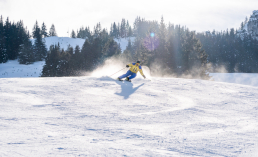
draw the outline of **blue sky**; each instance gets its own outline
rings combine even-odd
[[[132,26],[135,19],[138,15],[139,16],[148,20],[153,20],[160,21],[162,15],[164,17],[165,23],[169,23],[178,24],[186,26],[191,30],[201,32],[209,30],[211,31],[215,29],[217,31],[225,30],[228,28],[239,28],[240,24],[245,18],[251,15],[253,10],[258,10],[258,0],[160,0],[158,1],[144,0],[72,0],[24,0],[0,0],[0,15],[2,15],[5,20],[7,16],[12,21],[16,22],[21,19],[31,32],[36,20],[38,21],[40,25],[45,22],[48,30],[53,23],[56,28],[58,36],[68,36],[68,31],[79,29],[82,26],[88,26],[92,29],[99,22],[101,23],[103,28],[110,28],[111,23],[116,22],[121,22],[122,18],[127,19]]]

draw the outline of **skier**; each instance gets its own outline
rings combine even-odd
[[[133,63],[126,65],[127,68],[131,67],[127,72],[127,73],[120,76],[118,78],[119,81],[122,81],[122,77],[123,78],[127,77],[126,78],[125,80],[131,82],[131,79],[135,78],[138,71],[140,71],[141,75],[145,78],[144,79],[146,78],[144,74],[143,75],[142,67],[140,65],[140,61],[135,62],[137,63]]]

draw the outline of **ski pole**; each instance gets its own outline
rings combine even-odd
[[[110,77],[115,74],[125,69],[125,68],[122,69],[113,74],[108,77]]]

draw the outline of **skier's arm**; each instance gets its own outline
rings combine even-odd
[[[144,74],[143,73],[142,69],[139,69],[140,74],[144,77],[144,80],[146,78]]]
[[[133,66],[132,62],[131,64],[127,64],[126,67],[132,67]]]

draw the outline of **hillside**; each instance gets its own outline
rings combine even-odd
[[[257,114],[258,88],[249,86],[208,81],[168,78],[154,78],[151,82],[138,78],[132,83],[115,81],[107,77],[64,77],[60,78],[0,78],[0,107],[0,134],[5,136],[0,136],[0,156],[129,156],[249,156],[255,156],[258,150],[258,119]]]

